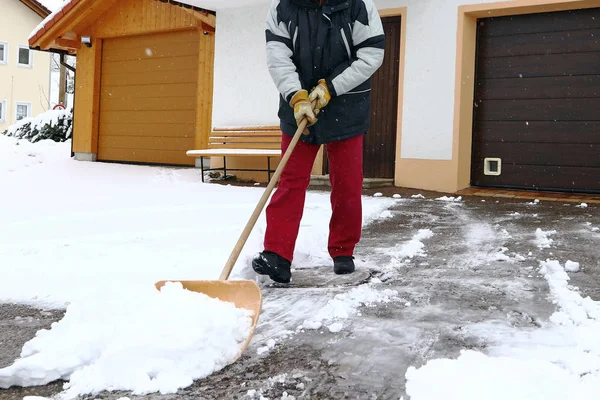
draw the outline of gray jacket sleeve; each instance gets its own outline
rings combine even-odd
[[[385,39],[382,22],[377,9],[372,0],[356,0],[358,3],[358,13],[352,28],[352,46],[357,58],[348,66],[344,65],[335,70],[331,76],[326,79],[332,96],[337,96],[345,94],[349,92],[366,81],[379,69],[383,62],[384,57]]]
[[[288,101],[295,92],[302,89],[300,79],[295,66],[292,60],[293,50],[292,39],[286,25],[277,16],[280,0],[272,0],[267,14],[266,23],[266,42],[267,64],[269,72],[280,94]]]

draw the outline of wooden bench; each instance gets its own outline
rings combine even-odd
[[[202,179],[204,183],[204,172],[215,170],[223,171],[224,177],[227,178],[227,171],[242,171],[267,172],[269,181],[271,179],[271,175],[275,170],[271,168],[271,158],[276,157],[281,157],[281,131],[279,127],[259,127],[257,128],[226,128],[214,129],[209,138],[208,148],[200,150],[190,150],[185,153],[189,156],[199,158],[201,167]],[[226,158],[231,156],[248,157],[266,157],[267,165],[267,169],[255,169],[227,168]],[[223,157],[223,167],[217,168],[204,168],[204,158]]]

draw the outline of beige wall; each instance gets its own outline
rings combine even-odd
[[[15,122],[16,102],[31,103],[31,117],[48,110],[50,95],[49,91],[50,85],[50,54],[31,50],[33,68],[17,66],[19,45],[28,46],[28,39],[29,35],[43,19],[41,17],[18,0],[2,0],[2,9],[0,13],[0,43],[8,43],[8,58],[6,64],[0,63],[0,102],[6,102],[6,120],[0,123],[0,132]]]
[[[447,192],[454,192],[470,186],[472,121],[474,81],[476,18],[600,6],[599,0],[373,0],[381,15],[402,15],[399,92],[395,186]],[[214,126],[219,128],[242,125],[277,125],[277,93],[265,67],[264,20],[269,1],[245,0],[255,5],[218,10],[215,67]],[[232,96],[233,93],[261,93],[262,107],[255,107],[253,96]],[[231,113],[232,106],[237,112]]]

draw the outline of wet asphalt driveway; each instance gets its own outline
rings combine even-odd
[[[298,332],[286,338],[282,335],[287,331],[294,331],[306,317],[307,303],[318,305],[349,288],[264,288],[264,308],[255,338],[245,354],[237,363],[173,395],[132,396],[128,393],[102,393],[89,399],[117,399],[123,396],[144,399],[247,399],[264,397],[271,399],[291,398],[302,399],[406,399],[404,374],[409,366],[419,367],[432,358],[457,356],[462,348],[486,349],[486,340],[465,333],[464,327],[478,322],[495,321],[517,329],[536,327],[554,312],[546,280],[537,273],[539,262],[548,259],[579,261],[582,271],[570,274],[571,284],[578,287],[582,295],[600,301],[600,214],[598,204],[583,208],[574,203],[471,197],[465,197],[459,202],[445,202],[426,195],[425,199],[410,199],[411,192],[390,189],[384,191],[385,195],[403,193],[391,212],[365,229],[357,254],[358,268],[366,268],[382,282],[373,287],[397,290],[401,300],[361,309],[361,315],[348,320],[340,333],[332,333],[325,329]],[[61,313],[0,304],[0,368],[9,365],[18,355],[23,344],[34,336],[36,331],[61,318]],[[0,391],[0,400],[22,399],[26,395],[50,396],[62,390],[58,382],[41,388],[13,388]],[[259,354],[257,350],[269,339],[276,339],[277,345],[269,351]],[[431,234],[414,242],[421,229]],[[552,239],[547,248],[540,239]]]

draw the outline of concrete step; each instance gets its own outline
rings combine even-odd
[[[393,186],[394,182],[394,179],[378,178],[365,178],[363,181],[363,188],[368,189],[368,188],[385,187]],[[329,175],[311,175],[310,186],[323,186],[330,187]]]

